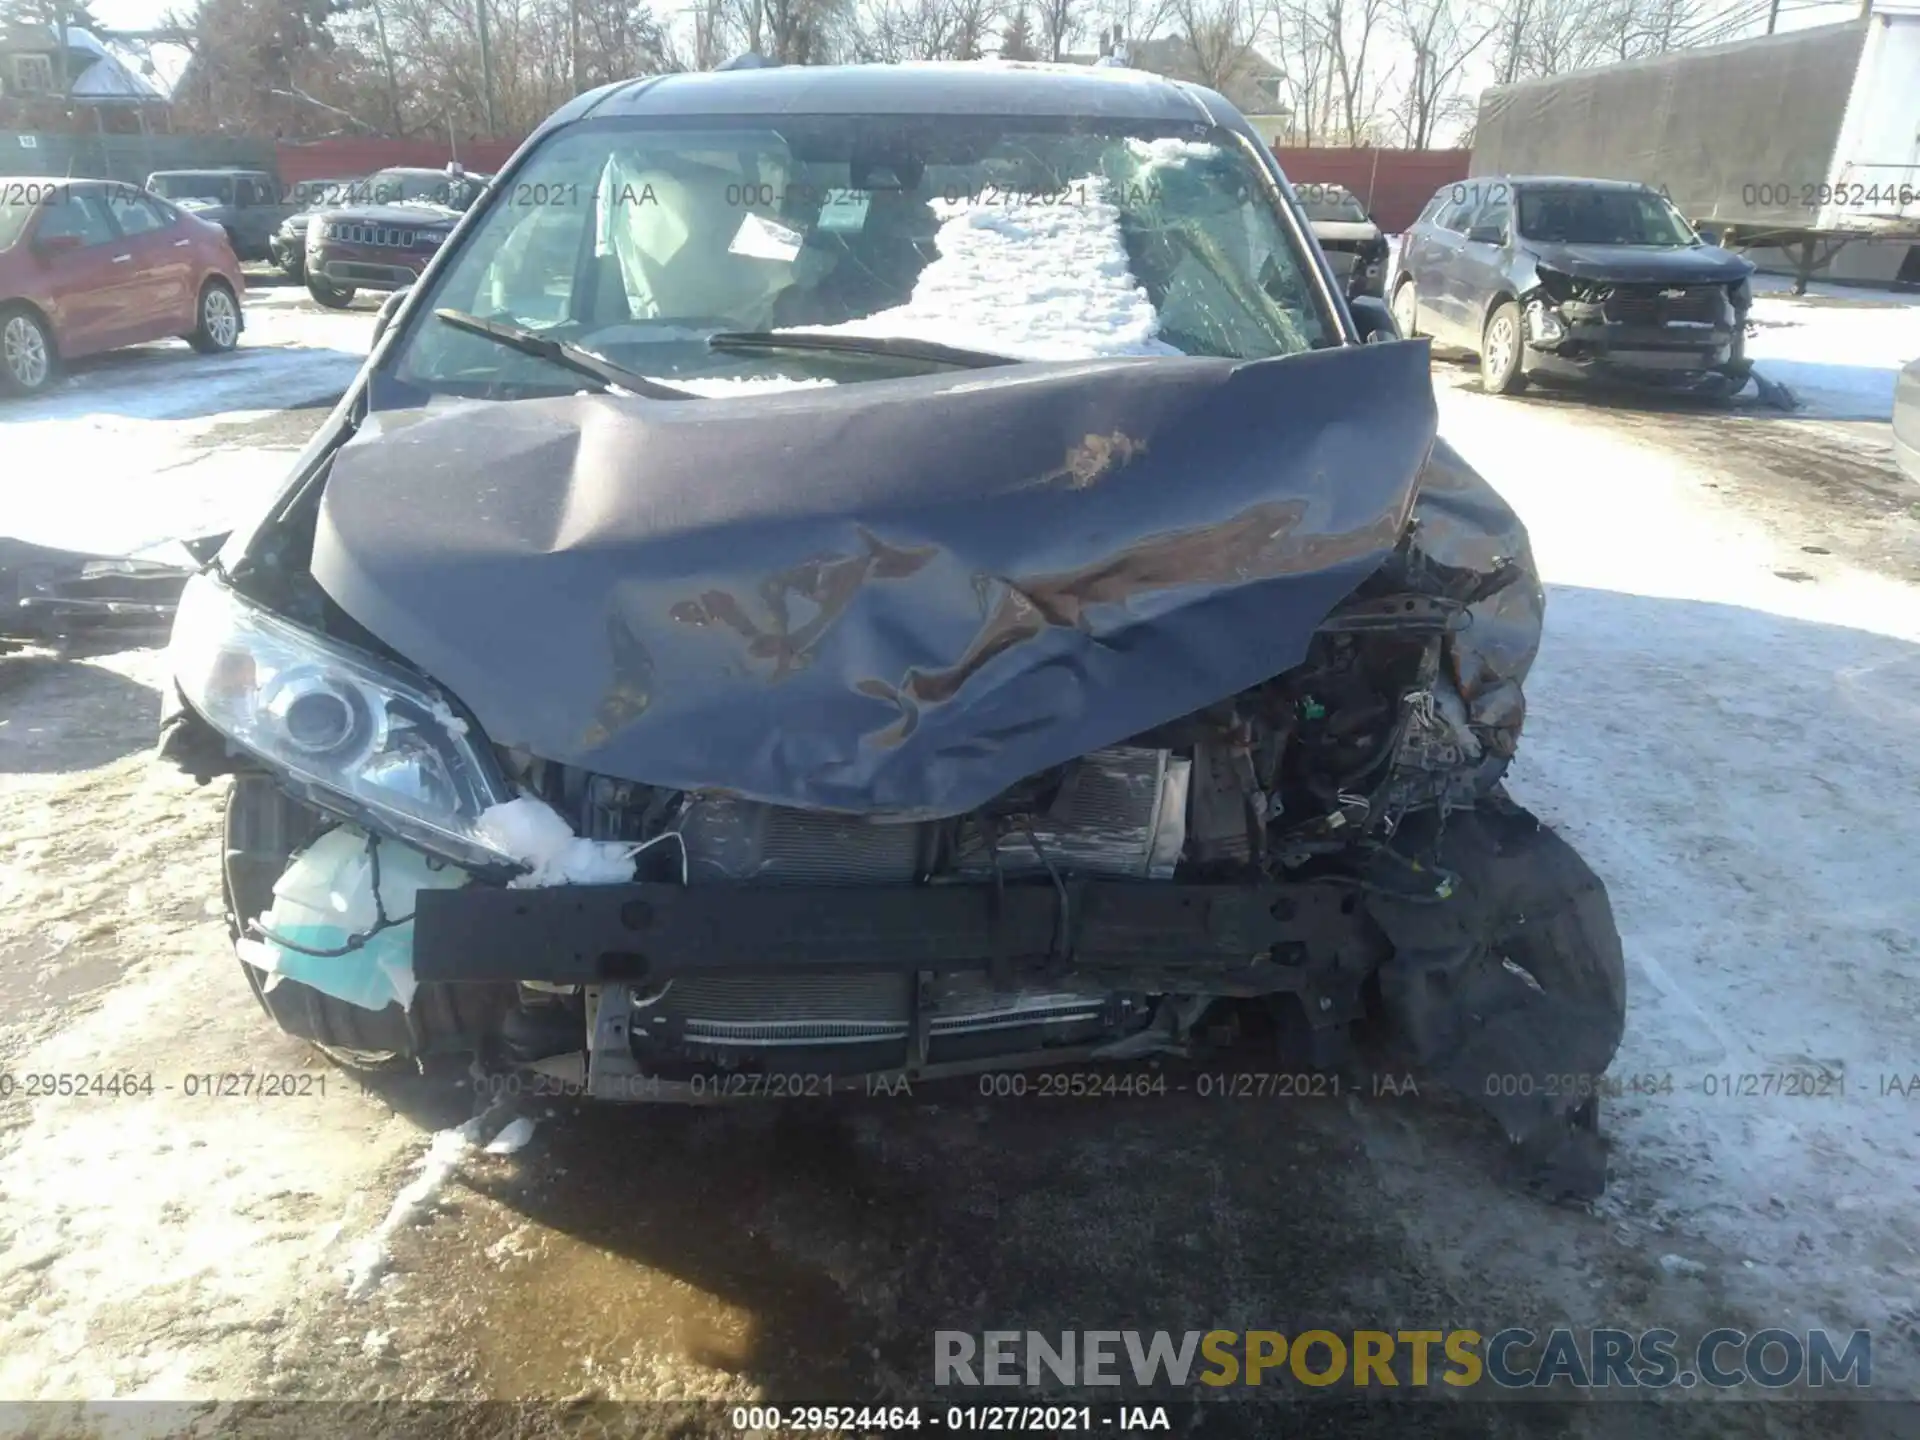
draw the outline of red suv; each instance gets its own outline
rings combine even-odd
[[[62,360],[176,335],[203,353],[224,353],[235,348],[243,325],[241,304],[244,288],[239,266],[220,227],[185,212],[141,188],[120,182],[25,177],[0,179],[0,389],[26,394],[44,389],[57,374]]]

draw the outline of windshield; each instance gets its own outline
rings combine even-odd
[[[1679,246],[1695,244],[1694,234],[1670,203],[1653,191],[1575,187],[1541,189],[1529,187],[1518,191],[1519,234],[1530,239],[1560,243],[1642,246]]]
[[[482,186],[473,176],[451,177],[442,172],[399,170],[378,171],[367,179],[349,186],[341,204],[418,204],[435,205],[464,211],[480,193]]]
[[[214,204],[225,203],[232,177],[221,175],[193,174],[160,174],[150,177],[147,188],[162,197],[174,201],[201,200]]]
[[[1316,221],[1366,223],[1370,220],[1365,209],[1350,192],[1339,186],[1309,183],[1296,187],[1296,192],[1309,219]]]
[[[1129,129],[1011,117],[881,119],[865,115],[728,122],[592,121],[557,132],[503,188],[437,280],[393,359],[395,378],[433,391],[498,397],[577,390],[578,375],[432,317],[439,307],[530,329],[596,352],[626,369],[704,393],[736,393],[744,385],[821,384],[914,373],[911,360],[783,351],[713,353],[704,342],[713,332],[793,329],[912,339],[1033,359],[1179,354],[1258,359],[1307,350],[1334,336],[1285,233],[1266,174],[1231,134],[1190,126]]]

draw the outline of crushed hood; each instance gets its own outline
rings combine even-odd
[[[378,414],[334,456],[317,519],[311,572],[351,617],[454,693],[497,743],[615,777],[680,789],[722,789],[778,805],[917,817],[969,811],[1024,777],[1227,698],[1299,663],[1317,624],[1396,548],[1436,431],[1426,345],[1410,342],[1335,349],[1256,363],[1191,358],[1048,363],[681,403],[604,394],[460,405],[446,412]]]

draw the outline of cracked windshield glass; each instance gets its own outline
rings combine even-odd
[[[495,202],[415,320],[395,367],[398,381],[435,392],[500,398],[579,389],[577,373],[431,316],[449,309],[575,344],[634,372],[704,394],[905,374],[902,357],[772,351],[720,353],[706,343],[715,333],[799,330],[868,338],[917,339],[1023,359],[1183,355],[1260,359],[1319,347],[1330,333],[1279,216],[1273,187],[1233,137],[1203,131],[1044,129],[1034,120],[943,123],[938,131],[812,117],[775,128],[703,130],[583,125],[552,140]]]

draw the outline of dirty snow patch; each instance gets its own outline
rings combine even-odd
[[[1757,293],[1748,319],[1754,328],[1746,352],[1766,379],[1786,385],[1805,411],[1825,418],[1890,420],[1897,375],[1903,365],[1920,354],[1920,298],[1893,292],[1861,290],[1800,296]]]
[[[390,1267],[392,1239],[433,1204],[478,1137],[481,1120],[477,1118],[459,1127],[435,1133],[415,1179],[399,1192],[381,1223],[357,1244],[341,1271],[348,1299],[359,1300],[372,1292]]]
[[[533,1136],[536,1122],[530,1118],[522,1117],[511,1120],[485,1148],[485,1153],[491,1155],[512,1155],[523,1149]]]

